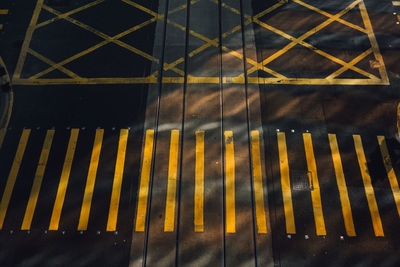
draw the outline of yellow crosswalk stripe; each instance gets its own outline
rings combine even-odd
[[[46,167],[48,159],[52,144],[53,138],[56,130],[48,130],[45,137],[44,142],[36,171],[34,178],[32,187],[25,213],[22,225],[20,230],[30,230],[32,221],[36,206],[41,187]]]
[[[3,227],[3,225],[6,214],[12,194],[17,177],[26,147],[29,137],[31,130],[29,129],[24,129],[20,138],[20,139],[11,169],[8,177],[6,185],[0,204],[0,231]]]
[[[259,131],[253,130],[251,133],[251,145],[252,159],[253,175],[255,206],[256,212],[257,232],[260,234],[267,234],[267,229],[266,218],[264,202],[264,193],[262,179],[262,171],[260,153],[260,140]]]
[[[312,203],[313,207],[314,217],[316,229],[316,233],[318,236],[322,235],[326,235],[326,232],[324,220],[321,199],[320,190],[317,172],[316,164],[313,147],[311,135],[310,133],[303,133],[303,137],[305,149],[306,158],[308,169],[308,175],[311,186],[312,184],[311,193]]]
[[[343,217],[347,236],[356,236],[351,208],[347,187],[343,170],[343,168],[340,154],[337,141],[335,134],[328,134],[331,151],[334,167],[336,178],[337,184],[339,191],[340,198],[342,209]]]
[[[167,193],[165,211],[164,232],[174,232],[175,217],[176,195],[177,172],[178,162],[179,136],[180,134],[179,130],[172,130],[171,133],[170,146],[169,161],[168,176]]]
[[[49,230],[58,230],[60,218],[64,202],[70,174],[71,169],[78,138],[79,129],[71,129],[71,132],[65,159],[58,188],[56,198],[53,209],[50,223]]]
[[[200,130],[195,132],[196,136],[196,150],[195,173],[195,181],[194,214],[194,226],[195,232],[204,232],[204,140],[205,132]]]
[[[377,136],[378,141],[383,161],[389,181],[393,195],[397,209],[399,215],[400,217],[400,191],[397,179],[392,164],[388,150],[385,138],[384,136]]]
[[[139,232],[143,232],[145,229],[145,225],[147,209],[147,205],[149,189],[149,184],[151,169],[154,141],[154,129],[146,130],[145,144],[143,157],[139,191],[137,212],[136,219],[135,231]]]
[[[236,226],[235,203],[235,165],[234,152],[234,148],[233,131],[224,131],[225,141],[225,189],[226,221],[226,233],[236,233]]]
[[[365,191],[370,212],[374,230],[376,236],[384,236],[384,234],[381,219],[378,208],[375,196],[373,187],[371,182],[371,178],[368,169],[364,151],[360,135],[353,135],[354,143],[361,173]]]
[[[92,151],[88,174],[85,189],[84,196],[81,209],[78,226],[77,230],[81,231],[82,230],[87,230],[89,217],[91,206],[94,189],[97,172],[102,144],[103,139],[104,131],[103,129],[97,129],[96,131],[94,143]]]
[[[292,199],[290,182],[289,169],[288,159],[287,152],[286,137],[284,132],[278,132],[277,135],[278,142],[279,158],[281,178],[282,193],[286,223],[286,232],[289,234],[294,234],[296,233],[294,216]]]
[[[106,230],[109,231],[114,231],[116,230],[119,205],[123,176],[125,160],[127,145],[129,130],[127,129],[120,129],[120,135],[116,162],[114,176],[112,191],[110,204],[109,211],[108,220]]]

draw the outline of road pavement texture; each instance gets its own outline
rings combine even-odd
[[[50,0],[18,1],[4,0],[0,5],[0,53],[12,78],[13,98],[1,118],[12,117],[7,127],[1,129],[0,173],[0,266],[357,266],[397,266],[400,262],[400,191],[398,183],[400,172],[400,148],[397,117],[400,94],[400,46],[398,17],[399,1],[353,0],[292,0],[286,1],[262,0]]]

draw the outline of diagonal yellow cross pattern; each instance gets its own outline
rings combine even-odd
[[[384,62],[363,0],[354,0],[337,13],[333,14],[310,4],[305,0],[291,0],[296,4],[324,17],[324,21],[297,37],[263,21],[263,17],[274,12],[278,14],[288,1],[282,0],[254,15],[244,14],[244,26],[260,27],[264,30],[274,33],[289,41],[288,43],[266,58],[261,60],[246,58],[248,65],[247,74],[249,83],[280,84],[305,84],[328,85],[338,84],[351,85],[388,85],[389,81]],[[156,71],[145,77],[84,77],[80,74],[69,69],[66,65],[111,43],[150,62],[159,64],[160,60],[120,39],[151,24],[164,19],[164,15],[143,6],[133,0],[119,0],[143,13],[150,18],[116,35],[111,36],[73,17],[76,14],[101,4],[107,0],[96,0],[64,13],[51,6],[46,5],[43,0],[38,0],[32,19],[27,31],[13,78],[15,84],[37,85],[54,84],[114,84],[157,83],[158,72]],[[100,38],[100,42],[58,62],[56,62],[45,55],[39,53],[32,48],[30,44],[36,30],[47,26],[61,20],[72,24]],[[306,40],[324,30],[334,22],[351,29],[366,36],[370,47],[348,62]],[[270,65],[278,60],[298,46],[305,48],[336,64],[338,68],[328,75],[321,77],[307,77],[307,72],[296,74],[294,78],[280,72]],[[163,83],[184,83],[184,71],[177,66],[183,62],[185,58],[178,58],[171,62],[165,62],[163,68],[165,72],[170,70],[177,74],[173,77],[163,76]],[[191,29],[188,34],[205,42],[189,53],[189,59],[204,52],[208,47],[218,47],[219,43],[218,38],[210,38]],[[32,56],[46,64],[47,68],[28,77],[23,77],[25,63],[27,55]],[[241,31],[241,25],[237,25],[228,31],[222,34],[223,53],[227,53],[241,61],[244,57],[240,50],[232,50],[223,44],[225,38]],[[364,28],[342,18],[350,11],[354,11],[357,6],[364,25]],[[187,83],[219,83],[219,77],[197,77],[188,75]],[[234,77],[222,77],[222,83],[245,83],[244,73]],[[371,65],[380,73],[373,72],[364,66],[356,65],[367,58],[373,58]],[[185,34],[186,27],[168,18],[167,23]],[[54,16],[53,18],[37,23],[42,10],[46,11]],[[45,78],[44,76],[56,70],[68,77]],[[363,78],[339,78],[347,71],[352,71]],[[222,7],[229,10],[240,17],[240,11],[224,3]],[[169,11],[169,15],[186,9],[186,4]],[[190,4],[194,5],[202,1],[210,1],[217,5],[219,0],[192,0]],[[258,70],[267,73],[271,77],[254,77]]]

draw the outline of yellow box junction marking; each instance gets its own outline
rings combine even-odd
[[[373,187],[371,182],[371,178],[368,169],[364,151],[360,135],[353,135],[354,143],[361,174],[369,208],[373,225],[374,232],[376,236],[384,236],[384,234],[381,219],[378,208],[375,196]]]
[[[282,195],[283,199],[284,209],[286,224],[286,230],[287,234],[294,234],[296,233],[294,216],[292,200],[291,188],[290,183],[289,168],[287,152],[286,137],[284,132],[278,132],[277,135],[279,155],[280,170],[281,176]]]
[[[95,183],[101,150],[104,133],[104,129],[96,129],[95,139],[92,151],[91,157],[88,174],[83,199],[77,231],[87,230],[89,217],[92,201]]]
[[[21,136],[13,162],[7,181],[0,204],[0,231],[3,227],[4,221],[15,184],[26,147],[30,135],[31,129],[24,129]]]
[[[177,173],[178,165],[178,158],[180,131],[178,130],[171,130],[169,159],[168,176],[167,193],[165,211],[164,232],[174,232],[175,218],[176,194]]]
[[[249,74],[258,70],[265,71],[273,76],[272,78],[249,77],[248,82],[253,83],[288,84],[319,84],[324,85],[337,84],[356,85],[389,84],[388,78],[382,56],[379,50],[365,6],[362,0],[356,0],[337,14],[331,14],[316,7],[299,0],[293,0],[299,5],[325,16],[326,20],[303,35],[297,38],[261,21],[260,18],[269,13],[275,11],[283,5],[283,0],[255,15],[244,14],[244,26],[254,23],[291,41],[291,43],[266,59],[260,62],[247,58],[247,63],[253,66],[249,70]],[[102,3],[104,0],[97,0],[65,13],[60,12],[44,4],[42,0],[38,0],[32,19],[27,31],[13,79],[14,84],[27,84],[31,85],[50,84],[117,84],[157,83],[157,71],[147,77],[97,77],[93,78],[81,77],[66,68],[65,65],[110,43],[115,44],[150,61],[160,62],[158,59],[120,40],[123,37],[146,26],[159,20],[165,19],[163,14],[159,14],[131,0],[120,0],[151,16],[148,20],[114,36],[109,36],[94,28],[70,16]],[[62,19],[104,39],[103,41],[60,62],[54,62],[30,49],[30,43],[35,30]],[[349,62],[345,62],[338,58],[309,44],[304,40],[322,30],[333,22],[336,22],[368,35],[371,47]],[[289,78],[267,67],[268,64],[297,45],[300,45],[340,65],[339,69],[327,77],[315,78],[300,77],[296,78]],[[28,78],[21,78],[21,74],[26,57],[28,53],[49,65],[47,69]],[[375,58],[379,63],[380,78],[356,66],[357,63],[370,54],[374,54]],[[218,47],[219,39],[211,39],[191,29],[188,34],[207,42],[189,53],[190,58],[201,53],[210,47]],[[358,5],[366,29],[340,18],[344,15]],[[179,58],[172,62],[166,62],[163,67],[164,71],[171,70],[181,76],[185,73],[177,67],[185,59]],[[219,77],[188,77],[187,83],[204,83],[219,84]],[[336,78],[342,73],[350,69],[366,77],[365,79]],[[57,16],[37,25],[38,18],[42,8]],[[46,74],[57,69],[66,74],[70,78],[41,78]],[[234,77],[223,77],[223,83],[244,83],[244,73]],[[242,61],[244,55],[223,45],[223,52],[227,53]],[[183,77],[167,77],[163,77],[163,83],[184,83]],[[223,39],[241,30],[241,25],[237,25],[221,35]],[[167,23],[178,29],[184,34],[187,28],[168,18]],[[239,10],[238,10],[224,3],[222,6],[240,16]],[[171,14],[185,9],[188,5],[184,4],[168,12]],[[191,2],[193,4],[202,0]],[[219,1],[213,1],[216,5]]]
[[[312,184],[311,193],[312,203],[313,207],[314,217],[316,229],[316,233],[318,236],[322,235],[326,235],[326,232],[324,220],[322,207],[320,190],[317,172],[316,162],[315,159],[313,147],[311,135],[310,133],[303,133],[303,137],[305,149],[306,158],[308,169],[308,175],[311,186]]]
[[[136,219],[135,231],[139,232],[143,232],[145,230],[145,226],[146,218],[148,197],[149,189],[149,185],[151,170],[153,152],[154,140],[154,129],[150,129],[146,130],[145,143],[143,157],[139,191],[138,200]]]
[[[400,216],[400,191],[397,179],[393,167],[390,157],[385,138],[384,136],[377,136],[378,141],[383,161],[389,181],[393,195],[396,205],[399,216]]]
[[[107,226],[106,231],[114,231],[116,230],[119,205],[121,191],[122,185],[124,168],[125,160],[129,130],[127,129],[120,129],[120,135],[116,162],[114,176],[109,212]]]
[[[204,140],[205,132],[201,130],[195,132],[196,138],[196,143],[195,176],[195,185],[194,208],[194,232],[204,232]]]
[[[236,225],[235,202],[235,165],[234,152],[234,148],[233,131],[224,131],[225,141],[225,189],[226,221],[226,233],[236,233]]]
[[[256,213],[257,230],[258,234],[267,234],[267,227],[265,210],[264,201],[264,193],[262,179],[262,171],[260,153],[260,136],[258,130],[252,130],[251,133],[251,141],[252,163],[253,173],[254,193]]]
[[[342,209],[343,217],[347,236],[356,236],[356,234],[353,219],[350,202],[346,183],[340,154],[337,141],[335,134],[328,134],[332,157],[336,178]]]
[[[44,141],[38,164],[34,178],[28,202],[22,224],[21,230],[30,230],[32,221],[34,214],[42,183],[46,167],[52,144],[53,138],[56,130],[48,130],[46,135]]]
[[[65,198],[67,188],[70,174],[74,156],[78,137],[79,133],[79,129],[71,129],[71,133],[70,136],[67,150],[60,179],[58,188],[56,198],[53,209],[50,223],[49,230],[58,230],[61,214]]]

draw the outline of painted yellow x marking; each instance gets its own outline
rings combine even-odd
[[[343,10],[337,14],[329,18],[329,19],[297,38],[290,35],[257,19],[253,19],[253,21],[261,26],[282,36],[292,41],[282,49],[272,55],[266,59],[262,61],[262,65],[266,66],[265,65],[271,62],[291,49],[298,44],[302,45],[308,48],[314,52],[329,59],[334,62],[353,70],[371,79],[375,79],[380,80],[377,77],[348,63],[333,56],[303,41],[317,32],[321,30],[345,14],[362,1],[358,0],[352,3]],[[248,74],[249,74],[257,70],[257,67],[253,67],[248,70]]]
[[[96,1],[89,3],[88,4],[78,8],[72,10],[63,14],[60,14],[53,18],[36,25],[36,29],[40,28],[54,22],[65,18],[89,8],[104,2],[104,0],[96,0]]]
[[[218,38],[212,39],[212,40],[207,37],[196,32],[192,30],[189,30],[189,34],[207,43],[197,48],[188,54],[190,58],[200,53],[211,46],[218,47]],[[247,59],[247,62],[262,69],[266,72],[271,74],[278,78],[286,78],[286,77],[262,65],[262,64],[250,59]],[[225,46],[222,46],[223,51],[228,53],[237,58],[243,60],[243,56],[242,54],[232,50]],[[175,61],[171,63],[164,65],[164,69],[167,70],[172,68],[183,62],[184,58],[180,58]],[[233,34],[241,29],[241,25],[239,25],[222,34],[222,38],[225,38],[230,35]],[[285,3],[279,2],[270,8],[260,13],[259,16],[262,16],[272,11]],[[167,20],[167,24],[168,23],[185,32],[187,28],[183,26],[170,20]],[[229,9],[236,14],[240,14],[239,11],[225,4],[222,5],[222,6]],[[246,26],[252,23],[252,18],[248,15],[246,20],[245,25]],[[209,0],[214,3],[218,5],[218,1],[214,0]],[[243,74],[240,75],[243,76]]]
[[[158,59],[155,59],[150,55],[138,49],[119,40],[118,39],[149,24],[154,22],[158,18],[158,14],[144,7],[132,2],[131,5],[153,16],[154,17],[114,37],[109,36],[96,29],[70,17],[71,15],[103,2],[105,0],[99,0],[86,5],[63,14],[60,12],[48,6],[43,5],[43,8],[58,16],[56,17],[37,25],[37,28],[42,27],[58,20],[63,19],[99,36],[106,40],[86,50],[59,63],[54,63],[50,65],[51,67],[29,78],[32,79],[36,79],[56,69],[59,69],[70,76],[76,78],[80,78],[75,74],[71,76],[72,72],[70,71],[66,72],[66,68],[62,67],[64,65],[73,61],[82,56],[92,52],[97,49],[111,42],[116,44],[151,61],[154,60],[158,63]],[[52,61],[40,55],[41,60],[49,64]],[[176,68],[170,68],[181,75],[182,71]],[[30,53],[33,55],[39,55],[38,53]],[[123,0],[124,2],[128,2],[128,0]]]
[[[88,31],[93,33],[102,38],[110,43],[111,42],[116,44],[131,51],[132,52],[141,56],[151,61],[153,58],[152,56],[144,52],[117,39],[118,38],[111,37],[107,35],[96,29],[68,16],[64,16],[66,15],[61,13],[48,6],[44,5],[43,8],[52,13],[58,16],[62,16],[63,19],[68,21]],[[48,73],[54,69],[51,67],[31,77],[31,79],[36,79]],[[55,64],[51,66],[58,68],[65,64]],[[94,51],[93,49],[91,52]]]
[[[319,13],[327,17],[332,18],[335,16],[331,14],[313,6],[306,3],[302,1],[298,0],[292,0],[295,2],[309,9]],[[364,33],[367,33],[367,30],[359,26],[342,19],[340,17],[335,19],[336,21],[354,29]]]

